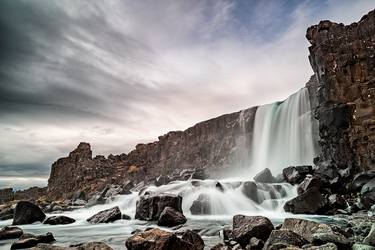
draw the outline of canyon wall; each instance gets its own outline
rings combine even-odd
[[[52,165],[51,173],[48,183],[48,195],[52,198],[59,198],[70,197],[75,191],[82,190],[89,192],[99,190],[109,183],[114,184],[121,184],[128,179],[136,182],[143,181],[149,182],[161,175],[179,174],[183,169],[198,169],[205,168],[212,174],[224,171],[228,167],[234,168],[239,167],[248,162],[256,107],[225,115],[199,123],[187,130],[170,132],[158,138],[160,140],[146,144],[138,144],[134,150],[129,153],[115,156],[111,155],[106,158],[102,156],[93,157],[90,145],[86,143],[82,143],[66,157],[59,159]]]
[[[306,36],[311,45],[309,49],[310,53],[310,62],[316,78],[309,82],[315,90],[314,109],[315,115],[319,122],[319,129],[321,152],[320,156],[316,160],[317,165],[332,165],[339,169],[346,169],[348,175],[362,170],[375,169],[375,36],[375,12],[371,11],[368,15],[364,16],[359,22],[348,25],[339,24],[328,21],[322,21],[317,25],[308,28]]]

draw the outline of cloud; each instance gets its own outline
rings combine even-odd
[[[22,177],[47,178],[51,163],[59,157],[65,156],[81,141],[91,142],[95,154],[103,154],[127,152],[133,148],[136,143],[150,141],[171,130],[180,130],[206,119],[252,106],[280,100],[302,87],[312,73],[307,58],[307,42],[304,37],[306,28],[322,19],[329,19],[350,22],[355,21],[370,10],[372,1],[307,1],[267,1],[263,0],[243,1],[210,0],[204,1],[176,1],[172,0],[150,1],[90,1],[46,0],[24,1],[3,0],[0,12],[0,105],[0,143],[1,176],[18,178]]]

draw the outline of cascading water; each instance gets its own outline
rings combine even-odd
[[[232,216],[236,214],[257,215],[263,215],[278,223],[284,216],[290,216],[283,211],[283,206],[286,201],[297,195],[296,188],[286,183],[269,184],[259,183],[254,184],[250,179],[239,175],[237,179],[175,181],[159,187],[149,186],[141,192],[134,192],[128,195],[119,195],[106,204],[63,213],[77,220],[74,224],[55,226],[35,224],[22,226],[25,231],[32,233],[44,233],[52,231],[60,244],[67,245],[84,241],[102,240],[108,243],[115,249],[123,249],[124,240],[131,235],[132,230],[143,229],[151,225],[156,226],[150,222],[135,220],[120,220],[110,224],[91,225],[85,220],[96,213],[114,206],[119,206],[122,212],[134,218],[136,207],[136,202],[141,194],[147,191],[158,193],[169,193],[181,195],[183,199],[182,205],[183,211],[188,219],[187,227],[198,228],[203,228],[200,233],[206,241],[214,243],[213,236],[217,237],[218,231],[230,223]],[[312,132],[312,123],[309,98],[307,89],[303,88],[283,102],[261,106],[257,109],[253,135],[253,150],[251,154],[252,164],[246,164],[251,167],[249,172],[255,174],[267,167],[275,174],[281,173],[282,168],[291,165],[311,164],[315,153]],[[202,194],[208,200],[209,214],[195,215],[191,213],[191,208],[194,203]],[[239,138],[237,146],[242,147],[239,155],[244,157],[240,161],[243,167],[245,161],[249,161],[245,138]],[[240,128],[245,132],[243,112],[240,112],[239,118]],[[0,243],[0,250],[4,245],[8,249],[11,241]],[[0,226],[8,224],[12,221],[0,221]],[[220,241],[216,237],[216,242]]]
[[[316,155],[313,133],[313,127],[310,104],[308,89],[304,88],[291,96],[283,102],[278,102],[261,106],[257,110],[255,119],[251,171],[256,173],[268,167],[272,173],[277,174],[281,173],[284,168],[289,166],[306,165],[312,165],[314,156]]]

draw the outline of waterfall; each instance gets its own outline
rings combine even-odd
[[[314,145],[313,130],[313,126],[308,89],[303,88],[282,102],[277,102],[258,107],[255,118],[252,150],[252,157],[251,172],[255,174],[265,168],[269,168],[273,174],[280,174],[284,168],[289,166],[304,165],[311,165],[316,154],[316,150]]]

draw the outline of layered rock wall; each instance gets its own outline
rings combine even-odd
[[[347,26],[328,21],[322,21],[317,25],[310,27],[307,31],[306,37],[311,44],[309,48],[310,54],[310,62],[316,76],[316,99],[318,104],[315,108],[315,115],[319,122],[320,145],[322,152],[315,163],[323,165],[332,165],[340,169],[349,169],[349,173],[371,169],[375,169],[375,12],[372,11],[358,22]]]
[[[158,138],[160,140],[146,144],[138,144],[135,149],[129,153],[116,156],[111,155],[107,158],[100,156],[92,157],[92,152],[89,144],[83,142],[67,157],[59,159],[52,165],[51,173],[48,183],[48,193],[51,198],[61,198],[71,196],[75,191],[82,190],[89,192],[99,190],[109,183],[120,184],[127,180],[132,180],[136,182],[154,179],[160,175],[165,175],[175,173],[185,169],[207,168],[212,172],[224,171],[226,167],[241,166],[248,163],[249,154],[251,149],[252,133],[256,107],[225,115],[199,123],[187,130],[170,132]]]

